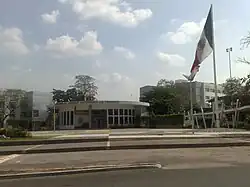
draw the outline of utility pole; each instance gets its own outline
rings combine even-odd
[[[226,52],[230,55],[228,56],[229,60],[229,66],[230,78],[232,78],[232,72],[231,61],[231,57],[232,47],[228,47],[230,48],[226,48]]]

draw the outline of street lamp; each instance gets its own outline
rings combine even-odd
[[[230,74],[230,78],[232,78],[232,74],[231,65],[231,57],[232,47],[228,48],[226,48],[226,52],[228,52],[229,56],[229,68]]]

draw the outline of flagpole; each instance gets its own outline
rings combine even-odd
[[[212,28],[212,35],[213,51],[213,65],[214,77],[214,81],[215,97],[215,101],[214,99],[215,105],[215,112],[216,118],[215,125],[218,129],[220,127],[219,116],[218,104],[218,100],[217,83],[216,66],[216,59],[215,55],[216,56],[215,52],[214,31],[213,14],[213,6],[211,3],[211,12]]]
[[[190,87],[190,113],[191,121],[192,129],[194,129],[194,125],[193,110],[193,99],[192,94],[193,96],[192,91],[192,82],[190,79],[189,83]]]

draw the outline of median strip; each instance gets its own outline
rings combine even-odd
[[[246,134],[237,134],[233,135],[229,134],[227,135],[209,136],[199,135],[179,136],[159,135],[148,135],[128,136],[113,136],[107,137],[109,136],[103,137],[85,137],[77,138],[57,139],[53,139],[37,140],[17,141],[16,140],[10,141],[0,141],[0,146],[12,146],[33,145],[43,145],[56,144],[77,143],[101,142],[107,142],[108,140],[117,141],[132,141],[137,140],[135,141],[146,140],[162,140],[177,139],[175,140],[182,139],[202,139],[206,138],[213,139],[234,138],[250,138],[250,135]]]
[[[69,147],[65,148],[45,149],[34,149],[18,150],[0,151],[0,155],[21,154],[32,154],[49,153],[53,153],[74,152],[80,152],[91,151],[112,150],[118,150],[139,149],[167,149],[188,148],[203,148],[224,147],[235,147],[246,146],[250,146],[250,142],[240,142],[236,141],[238,142],[234,142],[204,143],[182,143],[162,144],[153,144],[133,145],[127,145],[101,146],[81,147]]]

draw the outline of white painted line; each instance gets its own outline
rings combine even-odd
[[[34,146],[26,149],[23,151],[26,151],[37,148],[42,146],[44,145],[36,145]]]
[[[14,155],[11,155],[0,157],[0,164],[1,164],[7,161],[11,160],[20,156],[21,155],[16,154],[12,154]]]

